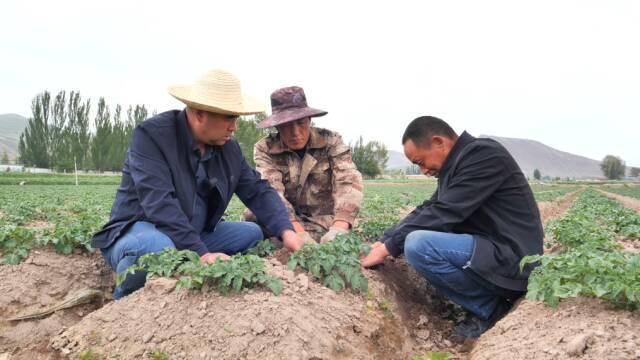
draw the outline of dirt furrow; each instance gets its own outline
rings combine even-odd
[[[32,250],[27,259],[19,265],[0,265],[0,349],[0,358],[13,359],[57,359],[59,355],[47,348],[50,338],[59,333],[65,328],[73,325],[80,321],[83,316],[101,306],[101,302],[77,306],[69,309],[61,310],[41,318],[18,321],[8,321],[9,318],[43,310],[63,300],[66,296],[84,288],[99,290],[109,297],[113,280],[111,271],[105,265],[100,255],[96,253],[84,255],[61,255],[50,249],[42,249]]]
[[[624,206],[630,209],[632,209],[640,213],[640,199],[638,199],[617,194],[605,191],[606,190],[598,190],[602,193],[607,196],[616,200],[622,204]]]
[[[550,220],[563,216],[565,212],[569,209],[579,193],[579,191],[575,191],[566,194],[552,201],[544,202],[539,202],[538,205],[542,223],[545,228],[547,224]]]

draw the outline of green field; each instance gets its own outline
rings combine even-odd
[[[31,173],[7,172],[5,173],[0,173],[0,185],[18,185],[22,183],[25,185],[75,185],[76,177],[72,174],[39,174]],[[78,185],[118,185],[120,182],[120,175],[86,175],[82,174],[78,176]]]
[[[568,193],[573,191],[577,191],[578,187],[574,185],[559,185],[537,184],[530,184],[531,187],[534,193],[535,198],[537,202],[551,201]]]
[[[16,263],[26,256],[30,248],[37,246],[53,245],[60,252],[69,253],[76,248],[90,250],[89,243],[92,234],[107,221],[120,177],[116,176],[86,175],[79,176],[79,186],[75,186],[75,175],[62,175],[11,173],[2,173],[0,177],[0,250],[6,262]],[[365,196],[358,225],[355,230],[364,239],[373,240],[379,237],[385,229],[399,221],[404,214],[430,197],[436,188],[435,179],[399,179],[369,180],[365,181]],[[548,185],[532,184],[537,201],[550,201],[578,188],[574,185]],[[244,206],[235,196],[224,215],[229,220],[239,220]],[[24,186],[16,185],[24,181]]]

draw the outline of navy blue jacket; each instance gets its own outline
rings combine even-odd
[[[492,139],[476,138],[464,132],[452,148],[439,173],[437,189],[430,200],[426,201],[396,225],[385,232],[382,240],[393,257],[403,253],[405,238],[411,231],[420,230],[472,234],[475,240],[475,247],[470,261],[464,268],[499,288],[517,291],[526,291],[528,277],[533,267],[528,265],[521,273],[519,269],[519,261],[526,255],[542,254],[544,236],[538,208],[529,184],[516,162],[504,147]]]
[[[185,111],[174,110],[159,114],[141,123],[134,131],[132,141],[125,160],[121,182],[112,208],[109,222],[92,238],[92,247],[101,249],[109,247],[136,221],[147,221],[155,224],[156,228],[171,238],[178,249],[191,249],[200,255],[209,252],[197,231],[190,224],[196,205],[197,190],[196,185],[196,175],[197,165],[189,160],[190,142]],[[270,233],[280,235],[287,229],[293,229],[284,206],[277,193],[266,180],[261,180],[260,174],[247,164],[236,140],[232,139],[221,146],[215,146],[216,155],[209,161],[206,169],[212,191],[210,216],[206,228],[213,228],[220,220],[234,193],[251,210]]]

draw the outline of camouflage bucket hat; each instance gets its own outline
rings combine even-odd
[[[318,117],[326,115],[326,111],[315,109],[308,106],[304,90],[300,87],[292,86],[279,89],[275,91],[271,94],[271,100],[272,114],[264,120],[258,124],[258,128],[267,128],[308,117]]]

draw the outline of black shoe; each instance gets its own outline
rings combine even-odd
[[[473,339],[477,338],[492,327],[496,322],[506,315],[513,305],[507,300],[501,299],[488,320],[484,320],[471,313],[467,313],[464,320],[463,320],[456,325],[453,330],[453,336],[460,338],[469,338]]]

